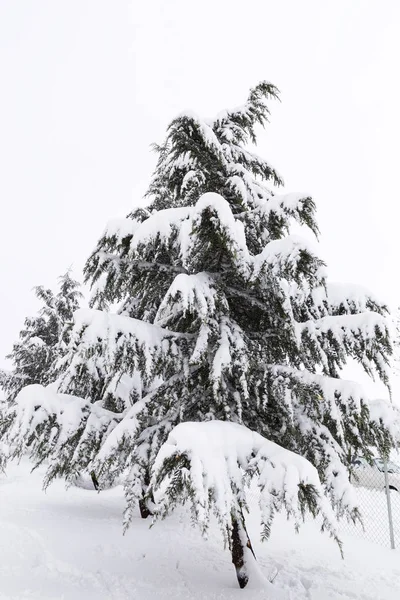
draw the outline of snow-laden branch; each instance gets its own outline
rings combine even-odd
[[[297,369],[283,365],[267,365],[267,370],[271,372],[274,378],[274,386],[285,384],[292,392],[291,401],[307,389],[319,407],[320,415],[326,415],[335,422],[339,436],[342,427],[348,427],[353,428],[353,434],[358,438],[363,435],[359,429],[359,420],[365,417],[364,411],[368,410],[370,423],[372,427],[368,432],[370,444],[377,447],[381,441],[379,435],[390,434],[394,440],[400,441],[400,410],[397,405],[386,399],[378,399],[371,396],[362,385],[354,381],[312,373],[304,369]],[[296,402],[303,412],[308,407],[299,397]],[[379,429],[382,425],[386,430],[379,433]],[[342,438],[342,452],[346,436]],[[314,421],[310,421],[310,426],[316,423],[314,414]],[[297,426],[303,417],[298,416]]]
[[[213,316],[215,312],[217,301],[217,292],[213,278],[209,273],[198,273],[191,275],[181,274],[176,276],[159,307],[154,321],[156,325],[160,325],[164,326],[175,317],[181,314],[185,316],[188,314],[195,315],[201,319]]]
[[[326,372],[336,375],[338,367],[344,367],[348,356],[352,356],[360,361],[366,372],[372,376],[376,368],[382,380],[387,384],[389,379],[388,366],[388,358],[391,353],[389,323],[387,317],[375,312],[368,311],[358,314],[328,316],[296,324],[299,340],[301,338],[305,364],[309,355],[313,354],[313,361],[317,355]],[[332,355],[331,349],[335,349]]]
[[[253,268],[252,279],[258,279],[263,271],[272,272],[272,274],[278,277],[284,277],[289,280],[296,280],[300,277],[306,274],[312,275],[315,282],[324,282],[326,275],[325,263],[317,256],[315,246],[302,237],[295,235],[288,235],[284,238],[279,240],[274,240],[268,243],[263,251],[259,255],[252,257]]]
[[[324,526],[336,540],[338,535],[334,516],[319,479],[316,469],[305,459],[283,448],[241,425],[219,421],[210,421],[199,423],[189,422],[180,424],[172,430],[158,454],[154,464],[151,486],[158,500],[157,514],[164,517],[179,503],[189,499],[195,521],[205,534],[212,512],[216,515],[224,536],[230,536],[232,531],[232,517],[247,507],[246,493],[250,481],[254,481],[260,492],[259,501],[264,538],[268,537],[274,516],[277,511],[284,510],[294,521],[295,526],[300,526],[306,510],[322,515]]]
[[[185,268],[178,265],[174,265],[155,261],[148,261],[140,259],[128,258],[119,257],[111,253],[101,251],[97,253],[100,261],[104,268],[104,263],[110,263],[122,264],[146,271],[164,272],[179,273],[188,273]]]
[[[327,312],[331,315],[340,315],[344,313],[349,314],[363,313],[367,311],[373,311],[381,314],[387,312],[387,308],[383,301],[365,287],[359,285],[334,282],[328,281],[325,287],[315,287],[310,294],[313,301],[313,305],[319,317],[325,316]]]
[[[148,391],[156,379],[171,376],[177,364],[181,364],[184,344],[177,341],[188,341],[192,337],[188,334],[181,334],[138,320],[97,310],[81,309],[74,314],[75,322],[71,335],[71,343],[69,351],[64,359],[69,367],[60,380],[60,390],[90,399],[94,402],[108,395],[113,399],[114,411],[121,412]],[[125,380],[129,385],[124,385]]]
[[[51,454],[58,454],[64,444],[83,427],[90,414],[96,414],[98,419],[109,422],[117,418],[115,414],[98,406],[94,407],[86,400],[70,395],[57,393],[50,387],[44,387],[38,384],[25,386],[16,398],[14,403],[5,412],[2,427],[4,435],[3,440],[12,447],[12,456],[19,456],[29,449],[33,457],[42,459]],[[12,420],[7,420],[12,416]]]

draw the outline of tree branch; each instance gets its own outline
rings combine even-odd
[[[146,261],[138,259],[137,260],[131,259],[126,259],[115,256],[115,255],[103,252],[98,252],[99,257],[105,261],[117,262],[127,264],[141,268],[145,270],[157,270],[167,272],[171,272],[179,274],[182,273],[188,274],[188,270],[183,267],[161,263],[155,262]]]

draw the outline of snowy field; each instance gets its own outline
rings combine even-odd
[[[400,551],[393,551],[347,534],[343,535],[345,559],[341,559],[336,545],[326,536],[322,536],[314,524],[306,524],[298,536],[282,516],[276,521],[270,542],[260,544],[255,512],[249,519],[249,528],[261,568],[265,576],[275,581],[269,590],[250,589],[239,591],[228,551],[223,550],[218,530],[212,530],[206,543],[190,525],[186,513],[180,512],[149,530],[149,523],[136,518],[126,536],[122,536],[121,517],[124,503],[121,487],[101,493],[75,488],[65,491],[63,483],[57,480],[46,493],[41,492],[41,470],[29,475],[29,462],[23,461],[19,467],[11,464],[6,476],[0,475],[0,599],[127,600],[225,600],[243,597],[253,600],[285,599],[300,600],[397,600],[400,596]]]

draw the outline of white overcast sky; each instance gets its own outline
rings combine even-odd
[[[37,309],[31,289],[38,284],[54,287],[56,277],[73,264],[76,277],[109,218],[124,216],[144,191],[156,160],[148,146],[162,139],[169,120],[186,108],[205,116],[245,101],[249,88],[265,78],[280,87],[282,104],[273,103],[271,125],[262,134],[258,150],[284,175],[287,191],[308,191],[316,199],[321,235],[321,252],[333,280],[352,281],[366,285],[393,304],[400,303],[398,275],[399,236],[398,227],[398,170],[400,135],[400,89],[398,64],[400,53],[400,0],[201,0],[151,0],[139,2],[123,0],[0,0],[0,262],[0,365],[16,337],[25,317]]]

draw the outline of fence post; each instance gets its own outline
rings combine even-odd
[[[388,476],[387,463],[387,458],[383,457],[384,472],[385,480],[385,487],[387,503],[388,518],[390,538],[391,549],[395,549],[395,545],[393,525],[392,511],[391,502],[389,482]]]

